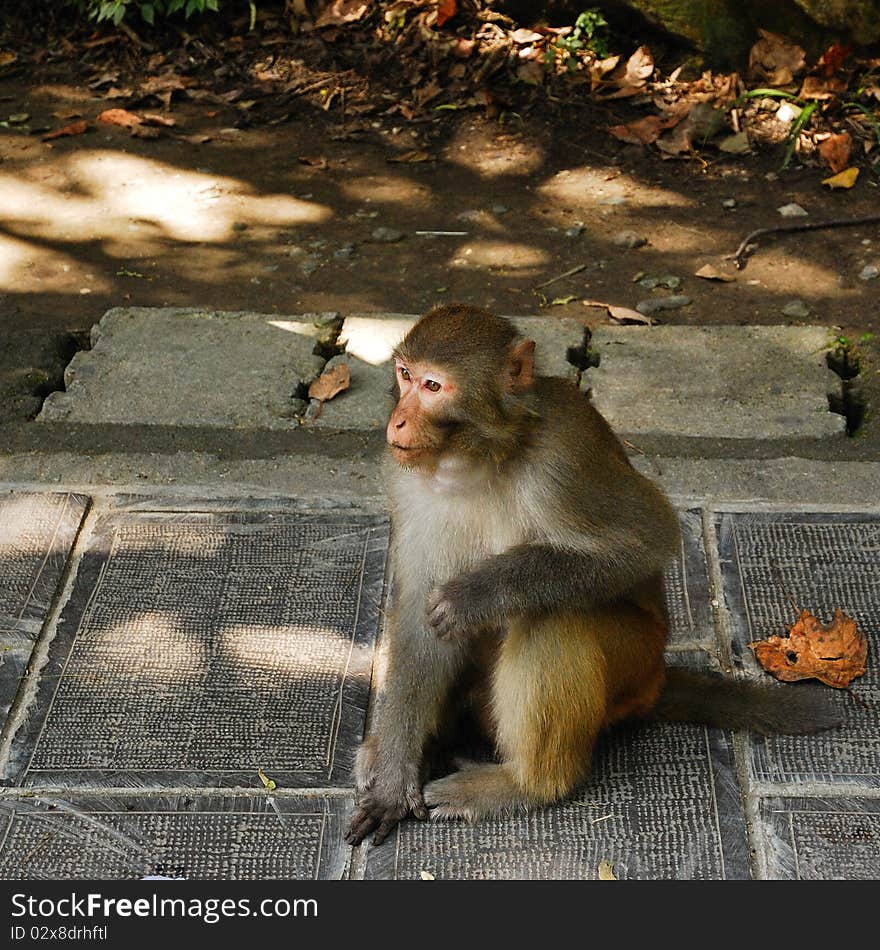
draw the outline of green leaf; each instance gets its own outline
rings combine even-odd
[[[149,3],[145,3],[140,6],[141,17],[150,25],[154,25],[155,13],[153,4]]]

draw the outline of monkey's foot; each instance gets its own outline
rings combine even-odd
[[[473,764],[447,776],[427,784],[423,791],[425,804],[429,807],[431,820],[462,819],[473,822],[485,817],[508,814],[514,811],[527,808],[531,803],[527,795],[516,786],[510,774],[502,764]]]

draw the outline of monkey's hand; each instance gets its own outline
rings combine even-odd
[[[426,619],[428,627],[440,640],[460,642],[475,636],[486,628],[491,619],[488,614],[480,611],[479,606],[484,600],[478,591],[472,591],[465,575],[434,589],[428,597]]]
[[[345,838],[348,845],[357,846],[366,837],[374,831],[373,844],[380,845],[400,822],[411,813],[421,820],[428,820],[428,811],[422,795],[421,782],[409,780],[406,776],[400,776],[398,780],[390,781],[381,777],[374,778],[372,785],[361,792]]]

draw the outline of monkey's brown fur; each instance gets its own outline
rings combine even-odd
[[[660,711],[668,718],[714,722],[725,717],[735,726],[804,731],[832,724],[825,708],[802,699],[778,706],[776,691],[723,682],[716,711],[712,681],[702,676],[674,674],[681,694],[665,689],[664,649],[668,631],[661,572],[679,547],[678,518],[662,492],[634,469],[606,422],[574,385],[533,375],[533,342],[519,340],[511,323],[478,308],[459,305],[434,309],[413,328],[397,350],[396,404],[387,433],[395,460],[387,468],[393,527],[394,598],[386,667],[369,736],[360,751],[357,764],[358,804],[347,839],[354,844],[373,831],[378,844],[404,816],[474,819],[565,797],[585,778],[598,732],[620,719]],[[428,783],[428,746],[443,740],[464,709],[470,709],[495,746],[501,763],[467,765]]]

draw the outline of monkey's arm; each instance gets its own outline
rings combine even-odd
[[[566,611],[587,612],[599,604],[612,601],[661,572],[673,548],[664,543],[653,550],[633,537],[617,544],[597,547],[595,551],[563,550],[547,544],[521,545],[486,560],[472,570],[435,589],[428,599],[427,623],[440,639],[456,639],[515,616],[537,616]]]
[[[402,818],[411,813],[424,820],[429,814],[422,798],[424,746],[435,731],[448,693],[465,660],[466,651],[462,646],[452,651],[424,629],[423,594],[417,608],[397,609],[390,631],[391,645],[385,683],[379,699],[370,735],[359,752],[357,773],[358,803],[346,836],[347,843],[356,845],[374,831],[374,844],[381,844]]]

